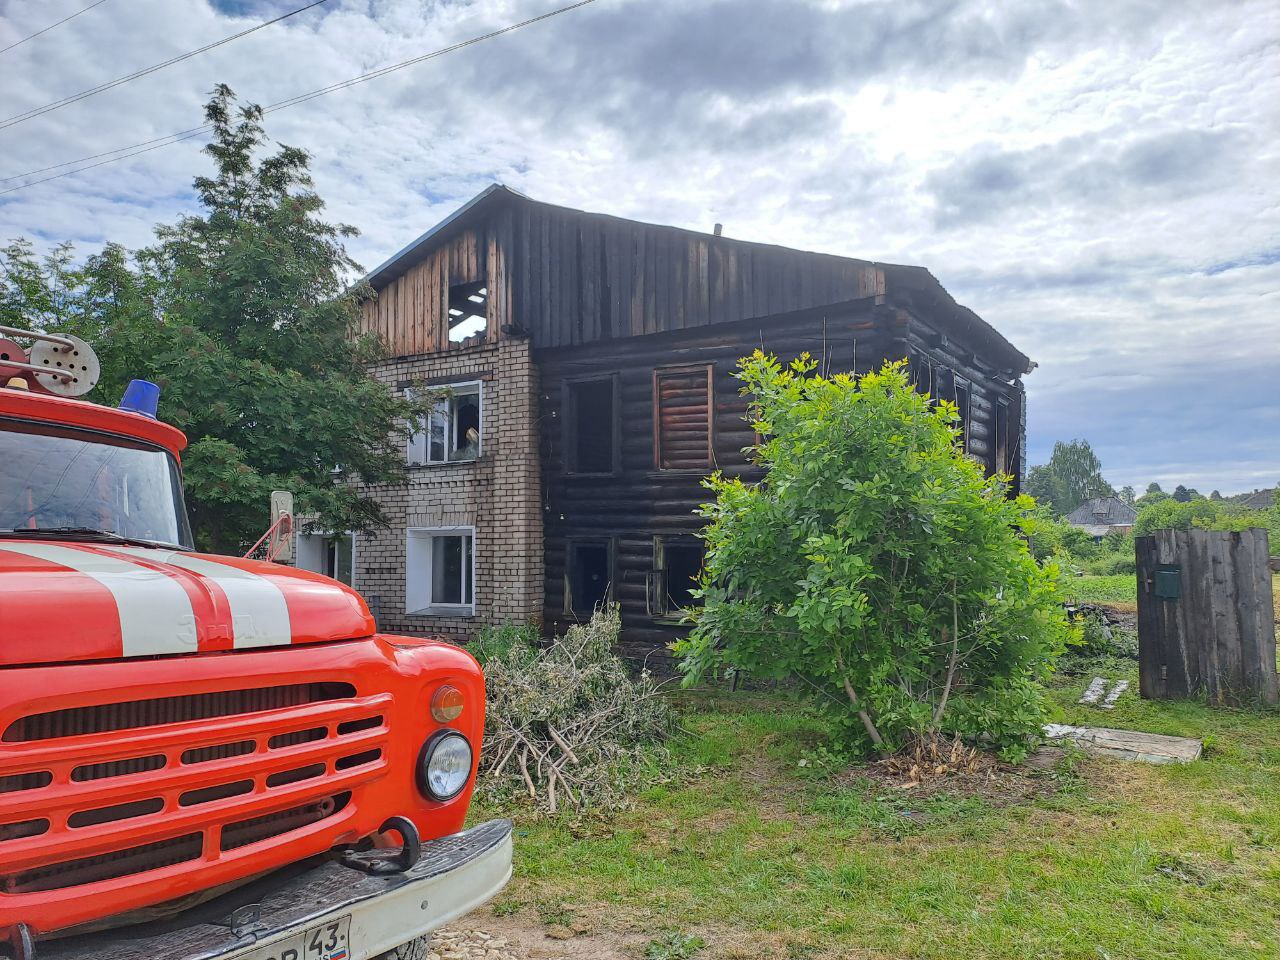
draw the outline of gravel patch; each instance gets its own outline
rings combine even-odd
[[[525,960],[527,953],[514,953],[507,940],[476,930],[441,929],[434,932],[427,960]]]

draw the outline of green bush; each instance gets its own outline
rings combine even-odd
[[[688,683],[727,665],[767,678],[794,676],[851,739],[889,751],[920,737],[944,733],[986,738],[1013,753],[1023,748],[1043,720],[1040,686],[1069,634],[1055,587],[1056,565],[1038,565],[1022,536],[1031,499],[1008,500],[1005,481],[985,478],[981,466],[957,450],[956,407],[944,401],[933,403],[911,388],[901,362],[859,378],[813,376],[814,362],[806,357],[785,368],[759,351],[737,373],[751,397],[755,428],[765,439],[756,452],[768,473],[758,485],[717,474],[705,483],[716,498],[705,506],[707,557],[693,631],[675,647]]]
[[[541,644],[542,637],[540,628],[534,623],[512,623],[508,622],[499,626],[485,625],[468,645],[467,649],[482,666],[492,660],[504,657],[515,647],[531,653]]]

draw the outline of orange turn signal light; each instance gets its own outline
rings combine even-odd
[[[430,709],[433,719],[440,723],[448,723],[454,721],[462,714],[464,707],[464,696],[455,686],[443,685],[436,690],[432,696]]]

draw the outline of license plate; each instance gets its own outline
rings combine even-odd
[[[349,930],[350,920],[349,915],[309,927],[304,931],[244,956],[241,960],[350,960]]]

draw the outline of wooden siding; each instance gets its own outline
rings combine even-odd
[[[497,341],[501,328],[510,320],[510,287],[507,267],[508,255],[502,220],[464,231],[423,256],[421,260],[387,285],[364,306],[363,328],[379,336],[392,356],[400,357],[427,354],[450,348],[447,311],[450,286],[480,281],[487,286],[485,341]]]
[[[564,608],[569,543],[608,541],[611,550],[612,594],[622,607],[625,651],[642,657],[670,639],[675,627],[651,603],[652,578],[659,564],[654,538],[690,537],[702,527],[694,509],[708,498],[700,480],[713,469],[749,478],[759,476],[742,451],[756,442],[755,432],[745,418],[747,403],[732,375],[741,356],[758,346],[788,360],[807,350],[831,373],[853,370],[867,371],[880,363],[890,342],[873,320],[871,301],[827,315],[815,310],[758,323],[744,322],[720,327],[534,353],[541,372],[540,458],[543,476],[545,564],[545,616],[550,629],[562,628],[575,617]],[[619,469],[607,475],[575,475],[566,469],[567,446],[577,436],[572,423],[565,423],[567,384],[598,376],[616,378],[617,394],[614,429],[619,447]],[[654,391],[668,381],[685,385],[686,399],[698,400],[692,378],[709,376],[712,392],[710,409],[711,465],[687,469],[661,469],[662,449],[655,444],[657,418],[664,409]]]

